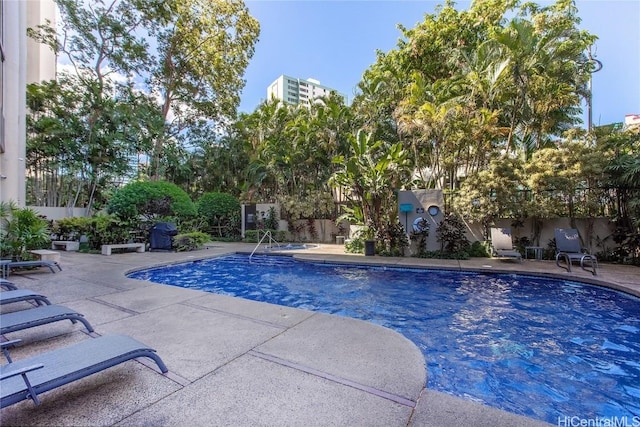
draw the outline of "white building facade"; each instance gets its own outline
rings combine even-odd
[[[26,80],[27,84],[32,83],[39,83],[56,79],[57,58],[55,53],[49,46],[39,43],[31,38],[27,38],[27,71]],[[48,23],[55,28],[56,22],[56,12],[57,8],[56,3],[52,0],[30,0],[26,2],[26,22],[27,28],[36,28],[40,25],[45,25]]]
[[[54,0],[30,0],[26,1],[0,0],[0,40],[1,44],[0,87],[0,201],[14,203],[19,207],[24,207],[26,194],[25,164],[26,148],[26,83],[56,79],[56,57],[49,47],[40,44],[27,37],[27,28],[43,24],[48,20],[55,26],[56,8]]]
[[[273,98],[283,101],[289,104],[308,104],[314,99],[328,96],[333,92],[343,97],[346,104],[347,100],[346,96],[331,88],[321,85],[319,81],[311,78],[305,79],[301,79],[285,75],[280,75],[267,89],[267,99],[270,100]]]
[[[25,203],[25,164],[26,142],[26,97],[27,41],[26,30],[27,2],[7,0],[0,0],[0,30],[1,52],[0,79],[1,84],[0,95],[0,201],[7,202],[14,202],[18,207],[23,207]]]

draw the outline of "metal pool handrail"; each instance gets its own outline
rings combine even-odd
[[[259,241],[258,243],[251,253],[249,257],[249,262],[251,262],[251,259],[254,254],[258,248],[259,248],[263,241],[268,235],[269,239],[269,244],[273,246],[274,242],[279,248],[280,244],[274,239],[273,238],[270,230],[266,230],[265,233]],[[258,229],[258,236],[260,231]]]

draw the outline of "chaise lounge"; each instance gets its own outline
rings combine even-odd
[[[52,273],[56,272],[55,267],[58,271],[62,271],[61,267],[59,263],[55,261],[42,260],[24,261],[16,261],[2,260],[0,262],[0,266],[2,270],[2,278],[5,279],[9,276],[10,270],[13,268],[38,267],[45,267],[49,268]]]
[[[36,405],[40,403],[38,395],[122,363],[140,357],[149,357],[155,362],[162,373],[168,372],[167,367],[154,350],[128,336],[122,335],[108,335],[82,341],[74,345],[44,353],[15,362],[12,361],[7,348],[18,341],[11,341],[0,343],[3,352],[9,363],[0,367],[0,409],[31,398]]]
[[[596,257],[583,248],[580,242],[580,237],[577,229],[555,229],[556,253],[556,263],[558,267],[564,268],[571,273],[571,263],[578,260],[582,269],[590,272],[595,276],[597,272],[598,265]],[[565,261],[566,268],[559,264],[561,260]],[[585,263],[590,268],[590,269],[585,268]]]
[[[3,278],[0,278],[0,287],[6,290],[16,290],[18,289],[16,285],[12,282]]]
[[[520,262],[522,262],[522,255],[516,250],[514,248],[512,240],[511,231],[509,228],[490,228],[491,237],[491,241],[494,252],[494,255],[500,258],[505,258],[516,259]]]
[[[63,306],[57,305],[44,305],[35,308],[13,312],[0,314],[0,335],[60,321],[69,320],[74,324],[79,320],[91,334],[94,330],[90,323],[85,319],[83,315],[73,310]]]
[[[0,305],[33,300],[38,306],[45,305],[52,305],[48,298],[42,295],[36,293],[30,290],[14,289],[16,290],[12,290],[0,292]]]

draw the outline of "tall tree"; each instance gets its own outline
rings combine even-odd
[[[551,137],[557,137],[574,125],[579,123],[580,103],[587,95],[587,83],[589,78],[586,51],[595,40],[594,36],[578,28],[580,21],[573,0],[560,0],[545,8],[529,2],[523,5],[518,17],[512,19],[507,26],[497,31],[496,40],[506,48],[505,53],[510,62],[509,69],[513,81],[504,99],[505,125],[509,127],[505,150],[510,151],[520,148],[528,159],[532,152],[547,145]]]
[[[637,251],[640,246],[640,130],[637,126],[625,130],[617,129],[613,126],[604,126],[595,128],[596,142],[599,153],[609,153],[608,160],[605,170],[605,184],[608,189],[613,221],[616,225],[616,238],[621,246],[627,246],[627,253],[620,256],[630,255],[637,260]]]
[[[126,175],[128,162],[125,156],[134,154],[145,145],[143,134],[152,137],[157,135],[157,120],[148,98],[133,91],[131,77],[144,72],[148,68],[147,41],[140,33],[144,33],[145,18],[138,2],[131,0],[120,0],[87,2],[80,0],[57,0],[61,16],[58,28],[52,28],[49,23],[28,30],[30,36],[49,46],[70,65],[73,71],[61,72],[58,85],[43,85],[43,91],[56,91],[49,102],[49,117],[57,116],[59,120],[65,115],[60,108],[50,104],[53,99],[65,103],[71,95],[77,102],[60,105],[72,110],[75,117],[65,123],[73,128],[59,129],[56,138],[66,131],[66,137],[60,141],[70,147],[59,146],[61,153],[83,153],[85,162],[90,165],[87,169],[80,168],[79,182],[88,181],[88,196],[82,204],[90,208],[98,188],[111,180],[110,175]],[[72,207],[80,200],[76,191],[76,197],[65,199]],[[70,174],[79,169],[72,165],[63,165]],[[148,127],[142,132],[127,130]],[[34,140],[30,147],[38,143]],[[31,95],[38,96],[34,90]]]
[[[143,148],[151,159],[150,172],[154,178],[165,172],[177,177],[184,174],[183,167],[167,167],[165,146],[170,144],[172,154],[178,155],[185,150],[188,139],[215,125],[216,131],[211,141],[234,116],[243,82],[242,76],[250,58],[259,32],[259,25],[249,14],[242,1],[168,0],[98,0],[90,2],[79,0],[56,0],[60,8],[61,18],[57,29],[46,25],[30,30],[30,35],[53,48],[74,70],[67,79],[80,83],[73,88],[83,94],[86,114],[82,119],[89,130],[85,142],[90,146],[102,145],[104,153],[113,152],[110,142],[130,142],[133,153],[138,152],[149,139],[153,138],[153,149]],[[139,139],[113,137],[107,124],[114,119],[110,108],[122,123],[125,119],[124,109],[128,111],[130,125],[144,130],[136,135]],[[157,115],[150,114],[148,98],[139,93],[144,92],[162,101],[155,106],[162,122],[159,128]],[[91,194],[105,182],[99,182],[100,175],[95,173],[87,178],[93,180]],[[107,167],[111,160],[108,156],[92,156]]]
[[[148,23],[144,14],[143,2],[139,0],[97,0],[89,2],[81,0],[55,0],[58,6],[61,18],[57,28],[52,27],[50,22],[28,30],[28,34],[36,40],[47,45],[73,67],[79,79],[87,79],[89,88],[94,80],[98,82],[95,96],[102,96],[108,79],[118,75],[125,78],[144,73],[151,61],[148,52],[148,44],[145,27]],[[161,4],[160,0],[149,0],[147,6]]]
[[[354,203],[362,207],[364,222],[373,226],[376,231],[383,234],[387,225],[394,222],[389,221],[389,216],[396,212],[394,191],[401,187],[401,182],[406,182],[409,172],[408,154],[402,147],[400,143],[390,144],[380,140],[374,140],[371,134],[362,129],[350,137],[350,149],[348,155],[338,156],[333,160],[341,167],[332,177],[330,182],[336,187],[341,187],[346,190],[349,199]]]
[[[134,178],[136,170],[135,158],[138,154],[148,151],[154,138],[162,132],[162,120],[152,100],[127,86],[115,86],[107,82],[92,81],[91,87],[95,92],[88,91],[89,78],[80,79],[70,75],[61,77],[56,81],[29,85],[27,93],[27,103],[30,113],[27,118],[27,166],[30,172],[29,177],[28,196],[32,202],[42,206],[92,207],[95,201],[103,202],[102,193],[105,188],[121,182],[126,178]],[[100,85],[110,91],[111,97],[94,97]]]
[[[527,159],[536,150],[547,146],[579,120],[581,97],[586,96],[585,85],[587,79],[585,50],[596,38],[578,28],[579,20],[574,2],[561,0],[546,8],[527,2],[518,8],[518,1],[474,1],[468,10],[458,11],[450,0],[410,31],[401,27],[403,34],[396,50],[378,55],[377,62],[364,74],[363,83],[381,82],[373,87],[392,81],[397,88],[390,97],[377,99],[385,105],[377,107],[377,111],[390,107],[398,121],[400,136],[405,146],[411,149],[415,163],[415,175],[427,186],[456,188],[459,175],[470,175],[486,167],[492,159],[517,152]]]
[[[150,32],[157,44],[157,57],[148,82],[151,91],[158,94],[162,101],[161,112],[168,126],[163,137],[156,140],[151,161],[151,175],[156,179],[161,175],[160,162],[166,141],[175,138],[180,138],[184,130],[203,120],[213,122],[219,127],[223,127],[235,118],[241,90],[245,83],[242,78],[244,71],[253,55],[259,32],[259,23],[250,14],[242,0],[171,0],[156,4],[157,8],[147,12],[150,18],[162,18]]]

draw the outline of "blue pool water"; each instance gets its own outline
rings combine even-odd
[[[577,417],[585,419],[640,416],[640,299],[611,290],[569,281],[518,275],[501,275],[447,271],[354,266],[301,262],[285,256],[254,256],[250,265],[246,255],[234,255],[175,265],[132,273],[128,277],[366,320],[398,331],[414,342],[424,354],[428,371],[427,387],[499,408],[556,424],[559,417]]]

